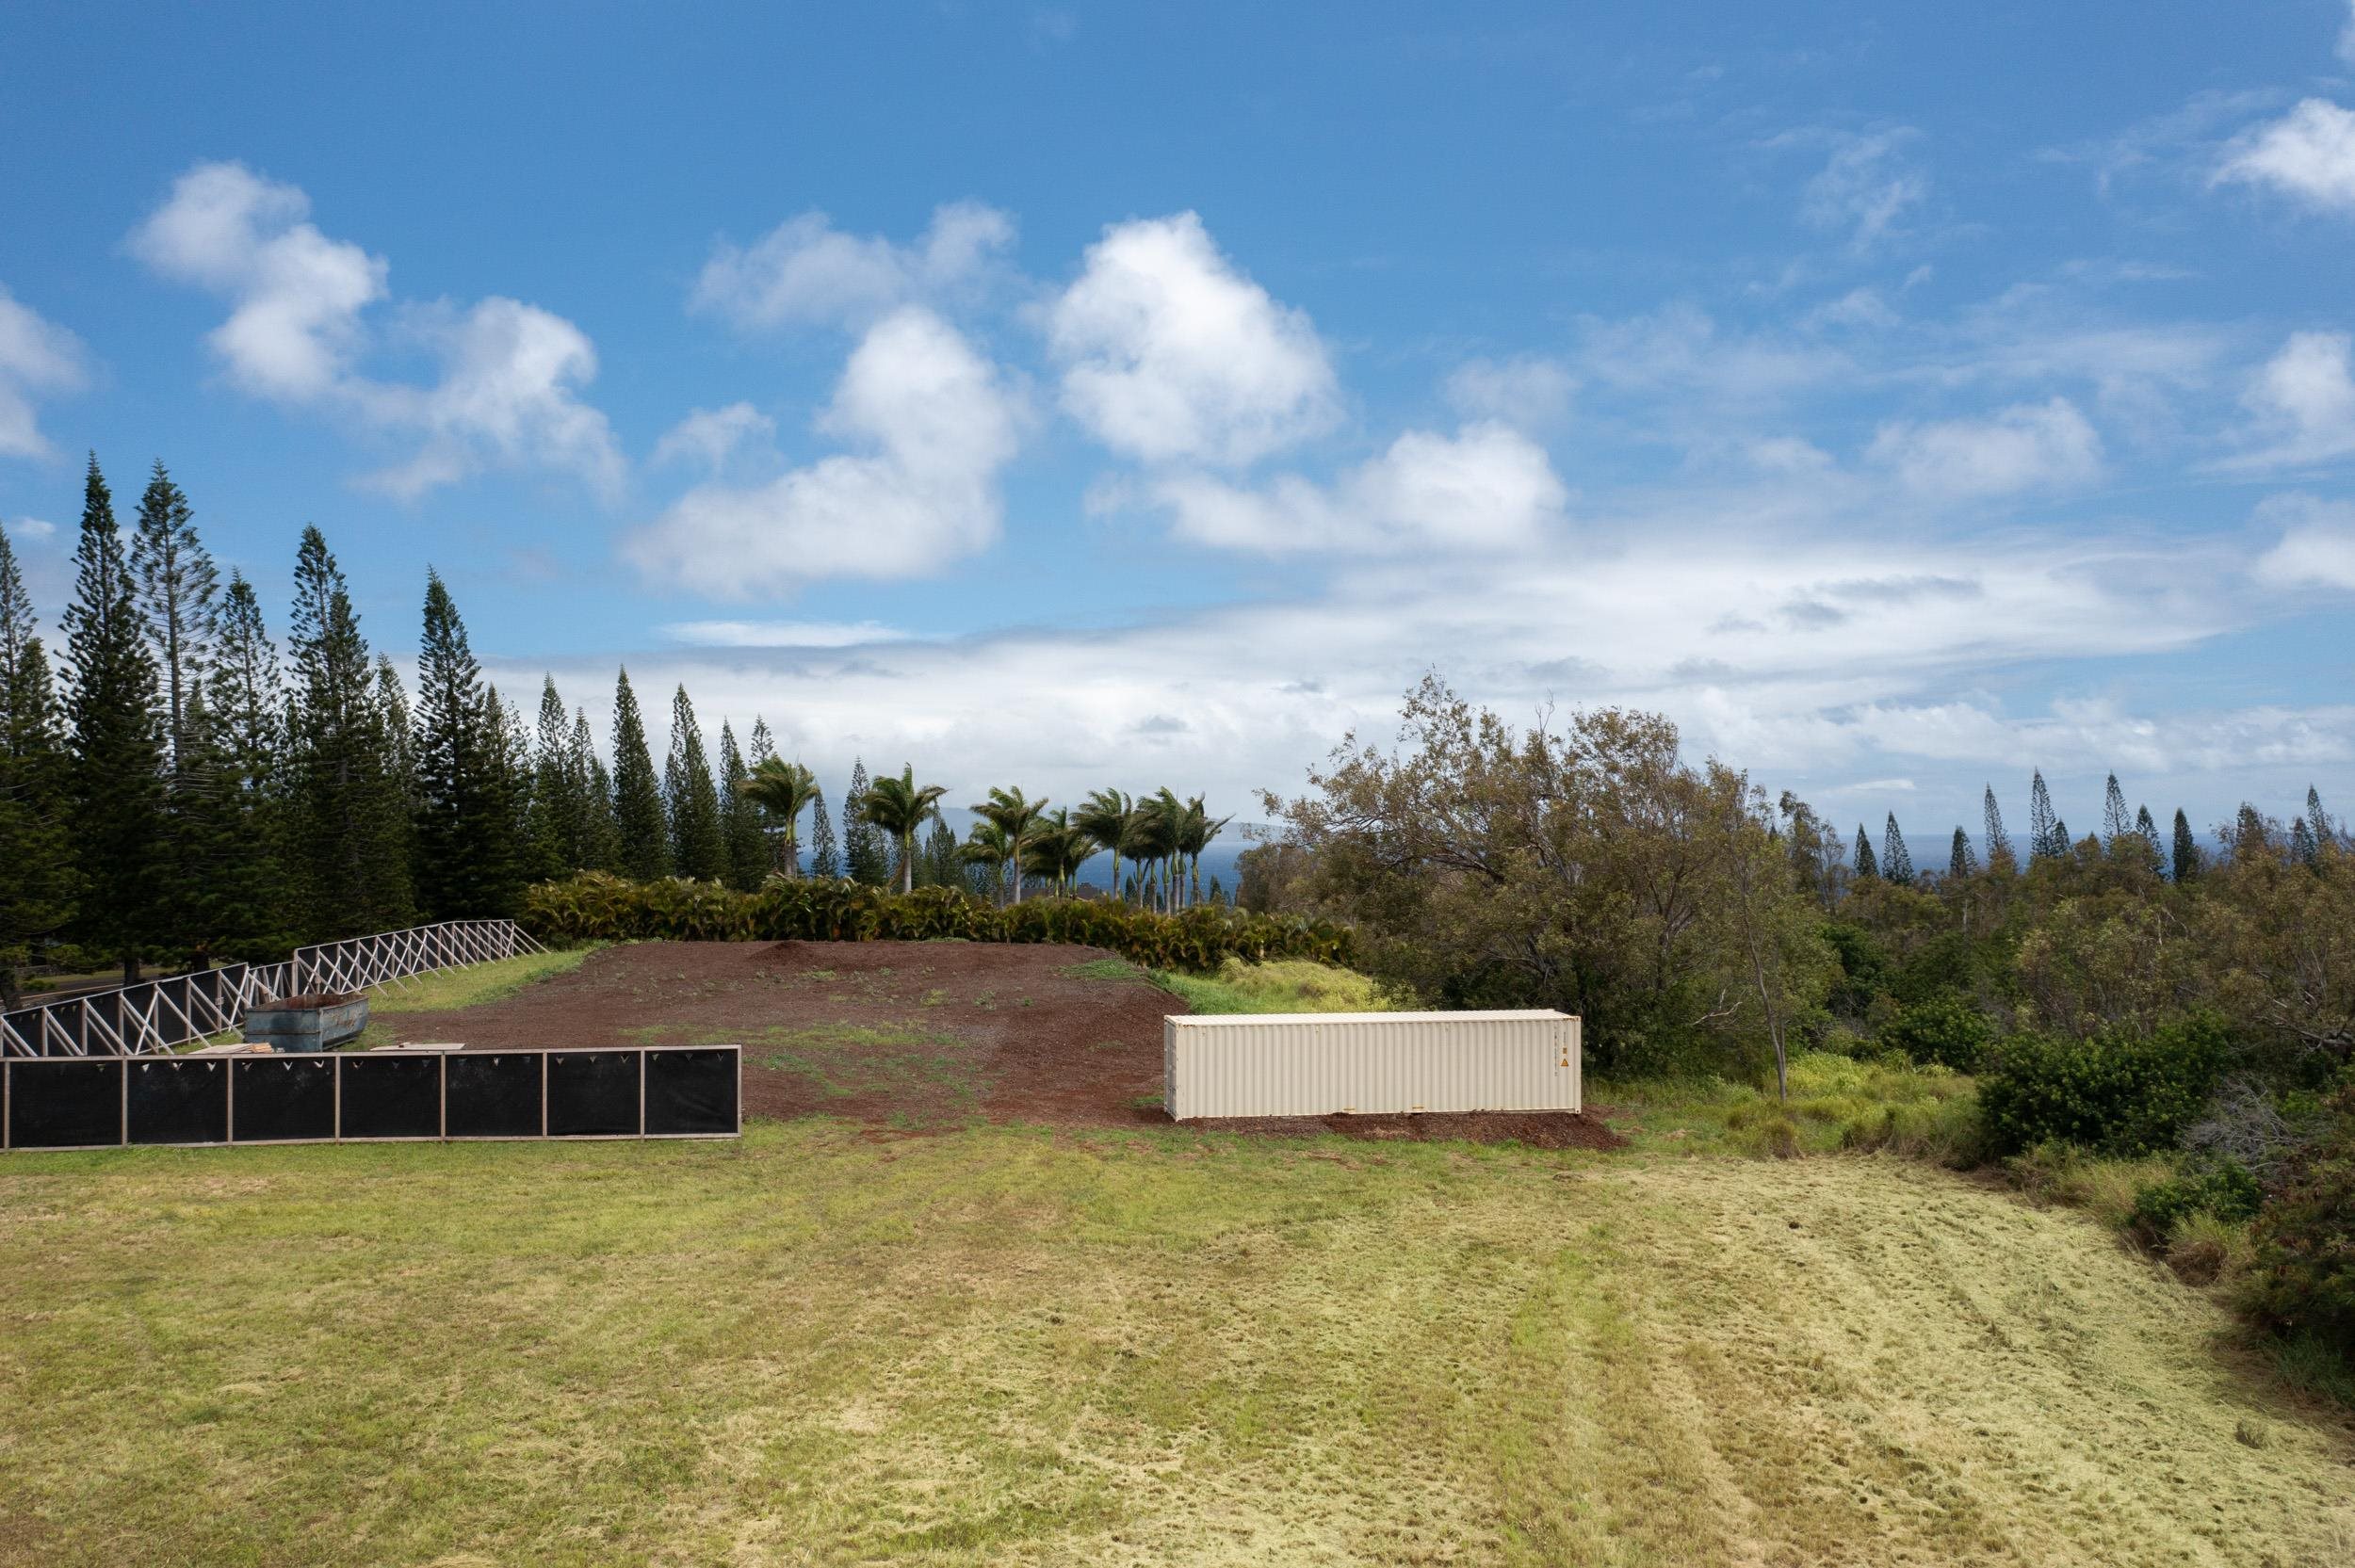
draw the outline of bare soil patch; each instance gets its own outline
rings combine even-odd
[[[914,942],[788,943],[644,943],[596,951],[578,969],[483,1005],[399,1017],[393,1003],[381,1010],[401,1037],[459,1042],[475,1050],[730,1043],[742,1045],[746,1114],[784,1119],[821,1113],[912,1133],[982,1121],[1070,1126],[1171,1125],[1162,1107],[1162,1016],[1189,1009],[1113,954],[1082,946]],[[1364,1139],[1517,1141],[1545,1148],[1615,1148],[1621,1140],[1599,1121],[1560,1113],[1477,1113],[1237,1120],[1189,1123],[1217,1130],[1295,1137],[1335,1132]]]

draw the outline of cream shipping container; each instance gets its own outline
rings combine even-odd
[[[1582,1107],[1581,1020],[1551,1010],[1495,1011],[1168,1016],[1164,1024],[1164,1105],[1175,1119],[1502,1110],[1580,1110]]]

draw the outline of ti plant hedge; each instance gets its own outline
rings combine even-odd
[[[1039,898],[1002,908],[955,889],[927,888],[903,896],[852,881],[774,880],[758,893],[740,893],[713,882],[673,878],[642,883],[593,871],[533,886],[527,892],[520,923],[539,936],[566,940],[917,940],[954,938],[982,942],[1080,944],[1106,948],[1145,966],[1200,972],[1213,971],[1229,956],[1254,961],[1300,958],[1341,965],[1352,956],[1349,932],[1337,925],[1202,907],[1168,915],[1109,901]]]

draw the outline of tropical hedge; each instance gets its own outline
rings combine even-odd
[[[639,882],[596,871],[529,887],[519,919],[526,929],[548,940],[835,941],[964,939],[976,942],[1079,944],[1105,948],[1147,967],[1212,973],[1229,957],[1257,962],[1295,958],[1342,965],[1352,958],[1348,929],[1329,922],[1197,906],[1170,915],[1109,900],[1038,898],[1002,907],[958,889],[928,886],[904,895],[846,881],[773,879],[758,893],[737,892],[719,882],[673,878]]]

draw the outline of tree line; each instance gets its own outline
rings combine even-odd
[[[1171,913],[1203,900],[1200,855],[1227,824],[1195,797],[1099,790],[1071,808],[999,787],[973,805],[973,831],[960,841],[940,815],[946,790],[903,772],[872,780],[859,762],[836,810],[808,768],[779,756],[763,719],[740,741],[728,722],[709,744],[684,686],[672,694],[669,751],[658,768],[627,670],[619,671],[607,749],[547,677],[531,718],[487,681],[447,584],[428,571],[414,693],[364,635],[345,577],[320,529],[305,526],[295,556],[292,610],[283,649],[270,636],[255,585],[234,570],[224,579],[201,540],[187,495],[156,462],[126,532],[95,455],[89,461],[60,656],[53,660],[8,537],[0,531],[0,1004],[19,1001],[26,967],[36,962],[119,965],[127,983],[147,965],[277,959],[296,946],[436,920],[512,914],[530,883],[593,870],[647,881],[680,876],[751,892],[771,876],[953,888],[1016,903],[1033,889],[1071,896],[1090,857],[1110,851],[1115,897]]]

